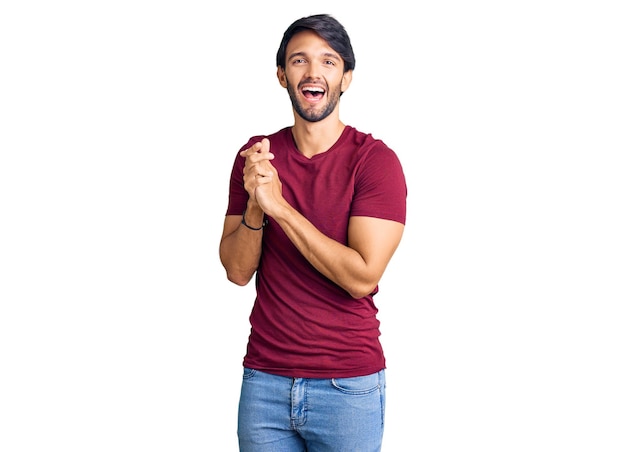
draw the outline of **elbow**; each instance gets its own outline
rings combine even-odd
[[[228,276],[228,280],[236,285],[241,286],[245,286],[250,281],[247,281],[244,279],[239,278],[239,279]]]
[[[349,294],[354,299],[360,299],[368,296],[376,292],[381,275],[364,269],[364,270],[352,273],[349,278],[345,279],[341,285]]]
[[[235,262],[221,258],[221,262],[224,269],[226,273],[226,277],[228,281],[233,283],[239,286],[243,286],[247,285],[256,271],[256,267],[243,267]]]
[[[377,288],[377,282],[372,283],[364,283],[356,285],[347,289],[348,292],[353,299],[360,299],[372,294],[376,292]]]
[[[226,275],[228,280],[229,281],[239,286],[243,286],[247,285],[250,281],[254,272],[252,274],[239,272],[233,272],[227,271]]]

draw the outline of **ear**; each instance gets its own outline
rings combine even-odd
[[[349,70],[343,74],[341,85],[341,91],[342,93],[346,91],[349,87],[351,83],[353,71]]]
[[[285,69],[278,65],[277,70],[277,77],[281,86],[284,88],[287,88],[287,82],[286,75],[284,70]]]

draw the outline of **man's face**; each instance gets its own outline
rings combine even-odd
[[[342,58],[320,37],[312,31],[302,31],[293,36],[287,45],[285,69],[278,67],[278,75],[281,85],[287,89],[294,109],[299,116],[310,122],[321,121],[334,111],[338,103],[341,92],[346,90],[351,80],[351,71],[345,74],[343,70],[344,64]]]

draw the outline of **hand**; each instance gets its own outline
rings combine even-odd
[[[249,148],[239,153],[246,159],[244,170],[244,186],[250,197],[254,201],[270,216],[272,209],[285,200],[282,197],[282,184],[279,178],[276,168],[269,162],[275,157],[270,151],[270,141],[265,137],[262,141],[254,144]]]
[[[268,176],[271,171],[268,167],[267,162],[275,157],[269,151],[269,140],[265,138],[261,141],[253,144],[250,148],[240,152],[240,156],[246,158],[243,172],[244,186],[250,197],[250,199],[256,202],[256,188],[263,182],[263,178]]]

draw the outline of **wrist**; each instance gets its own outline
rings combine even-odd
[[[250,220],[251,224],[247,222],[246,217],[247,209],[243,211],[241,224],[245,226],[247,228],[255,231],[262,230],[268,223],[267,217],[266,219],[264,215],[265,214],[261,214],[260,221],[253,221],[251,218]],[[260,226],[256,226],[260,222]]]

